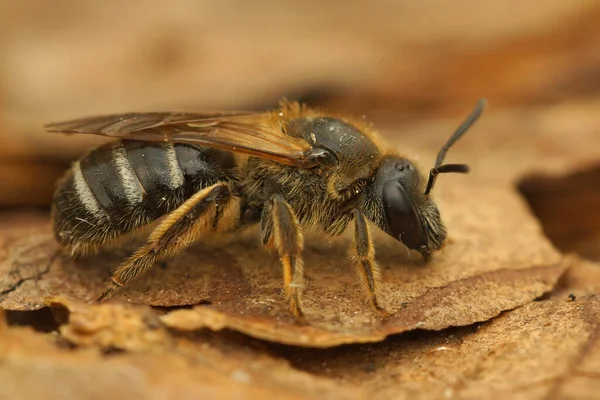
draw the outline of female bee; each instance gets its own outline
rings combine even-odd
[[[303,284],[303,228],[316,228],[332,236],[340,235],[353,221],[355,235],[349,253],[369,302],[384,314],[378,303],[380,275],[367,220],[411,249],[418,250],[426,259],[445,242],[446,230],[430,194],[439,173],[468,171],[468,166],[453,164],[441,165],[447,151],[480,116],[486,101],[480,100],[476,108],[442,148],[426,182],[410,160],[382,147],[371,128],[363,122],[314,110],[299,104],[283,102],[278,110],[264,113],[134,113],[82,119],[47,125],[46,129],[53,132],[95,134],[113,137],[117,140],[94,149],[77,161],[61,180],[55,193],[52,209],[55,236],[60,244],[75,254],[86,252],[114,243],[121,237],[160,219],[144,244],[116,269],[111,282],[97,300],[107,299],[114,291],[143,274],[159,260],[175,256],[204,235],[214,232],[230,232],[259,223],[263,245],[276,248],[283,265],[284,288],[291,310],[296,317],[302,316],[301,291]]]

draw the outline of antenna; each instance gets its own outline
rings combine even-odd
[[[435,165],[430,171],[429,178],[426,189],[424,193],[426,196],[430,193],[434,185],[436,178],[439,173],[465,173],[469,172],[469,166],[462,164],[442,164],[447,152],[454,143],[477,121],[484,109],[487,103],[487,99],[483,98],[478,101],[476,106],[464,122],[460,125],[447,142],[438,153]]]

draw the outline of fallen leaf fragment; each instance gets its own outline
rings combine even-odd
[[[599,399],[600,393],[600,295],[588,295],[569,302],[562,298],[531,303],[482,324],[435,333],[424,333],[397,336],[382,343],[365,346],[345,346],[325,350],[303,349],[283,349],[279,352],[298,367],[320,376],[324,376],[346,382],[360,382],[360,386],[383,399],[429,399],[452,398],[485,400],[503,398],[537,400],[556,399]]]
[[[206,333],[186,335],[182,330],[200,329],[198,317],[205,326],[217,330],[227,328],[228,321],[208,307],[173,311],[150,321],[160,327],[151,329],[145,323],[149,307],[112,303],[89,305],[68,299],[48,299],[54,309],[68,311],[68,318],[59,329],[59,335],[75,345],[76,349],[60,349],[52,336],[37,334],[28,329],[7,327],[0,329],[0,381],[7,395],[22,394],[36,396],[44,391],[46,398],[68,398],[98,393],[149,398],[158,392],[174,396],[210,396],[215,399],[244,394],[249,399],[265,396],[282,396],[301,399],[314,397],[341,398],[432,399],[449,397],[487,399],[503,398],[528,399],[593,399],[598,387],[596,378],[600,373],[600,295],[582,295],[573,300],[554,295],[548,300],[533,302],[478,325],[433,332],[420,331],[387,339],[382,343],[340,346],[327,349],[251,344],[248,338]],[[149,330],[163,332],[157,338],[132,347],[130,337],[146,338]],[[96,349],[119,348],[126,351],[112,356],[100,356]],[[112,331],[111,340],[89,340],[104,331],[99,337],[106,338],[106,331]],[[81,327],[83,319],[86,330],[74,333],[72,325]],[[69,387],[69,393],[62,393],[60,387]],[[104,390],[103,385],[110,385],[110,390]]]
[[[196,338],[181,338],[161,344],[155,341],[152,350],[143,346],[129,346],[126,352],[109,355],[99,352],[97,346],[107,344],[107,341],[81,341],[81,336],[67,333],[68,337],[85,346],[67,349],[57,344],[56,337],[37,333],[28,328],[0,329],[0,399],[40,398],[54,400],[111,398],[120,399],[220,399],[243,398],[249,400],[271,398],[302,399],[325,398],[350,400],[366,398],[364,390],[353,387],[343,387],[333,380],[321,378],[292,368],[286,360],[278,359],[242,344],[221,340],[204,341]],[[103,317],[104,311],[90,308],[90,313],[97,312]],[[63,303],[73,309],[78,306],[68,303]],[[143,332],[131,332],[139,335]]]
[[[527,269],[516,271],[498,271],[472,279],[454,282],[445,287],[430,289],[425,295],[415,299],[387,320],[369,327],[341,329],[337,327],[332,328],[324,324],[302,325],[282,320],[275,323],[267,316],[242,316],[212,307],[204,306],[172,311],[160,317],[163,323],[174,329],[189,331],[204,329],[219,331],[225,329],[235,330],[260,339],[297,346],[318,347],[328,347],[351,343],[363,343],[381,341],[387,336],[415,329],[439,330],[451,326],[467,325],[463,321],[477,322],[486,320],[498,315],[498,303],[509,309],[517,302],[527,303],[531,298],[538,297],[550,289],[565,269],[561,264],[553,267],[544,267]]]
[[[171,339],[164,326],[159,320],[157,315],[148,307],[120,303],[116,304],[110,303],[91,305],[61,298],[48,298],[45,303],[55,312],[60,323],[61,311],[66,311],[68,315],[58,329],[62,337],[72,343],[80,346],[133,351],[151,350],[157,346],[166,346]]]
[[[554,291],[562,294],[574,292],[578,296],[594,294],[600,294],[600,262],[592,262],[576,256],[570,256],[569,259],[570,266],[559,282],[556,289]]]

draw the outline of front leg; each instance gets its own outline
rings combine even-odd
[[[368,302],[378,311],[385,316],[390,315],[379,304],[377,299],[380,287],[380,271],[375,259],[375,250],[367,222],[363,214],[357,210],[353,210],[353,215],[355,226],[355,234],[353,243],[349,250],[350,260],[355,264],[356,272]]]
[[[301,291],[303,287],[303,264],[302,253],[304,245],[304,239],[297,218],[289,205],[280,194],[274,194],[263,212],[261,224],[263,243],[266,245],[273,245],[279,254],[283,267],[284,288],[286,296],[289,302],[290,309],[295,316],[301,318],[303,315],[301,308]]]

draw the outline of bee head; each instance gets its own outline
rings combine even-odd
[[[430,199],[430,193],[434,186],[438,174],[451,172],[458,173],[468,173],[468,166],[461,164],[451,164],[441,165],[448,150],[467,130],[479,117],[485,105],[485,100],[481,99],[473,111],[442,148],[438,154],[435,166],[430,171],[427,184],[423,186],[421,176],[413,164],[408,159],[397,157],[389,157],[384,159],[380,165],[374,181],[374,194],[379,204],[380,213],[378,225],[387,233],[411,249],[419,251],[426,260],[432,251],[440,249],[446,237],[446,230],[441,220],[439,211],[435,203]]]
[[[413,164],[409,160],[402,158],[391,157],[384,160],[380,166],[374,182],[374,193],[378,203],[378,207],[381,211],[379,221],[380,228],[409,248],[419,251],[426,259],[432,251],[440,248],[446,237],[446,231],[442,223],[437,206],[423,193],[420,174]]]

